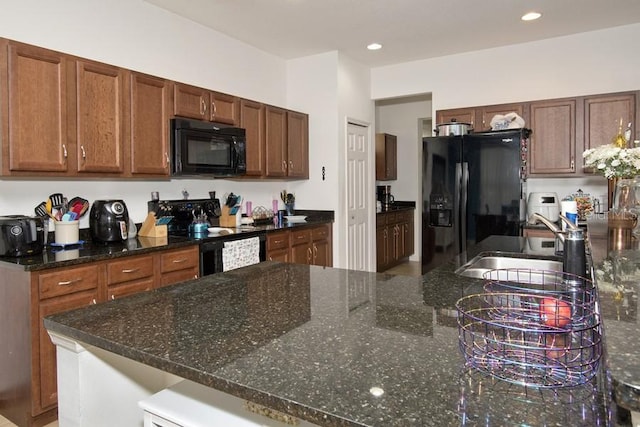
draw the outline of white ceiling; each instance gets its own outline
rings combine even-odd
[[[150,3],[207,26],[238,40],[285,59],[289,59],[337,50],[359,62],[373,67],[544,39],[640,22],[640,0],[144,0]],[[522,22],[519,16],[534,9],[544,14],[538,21]],[[365,46],[372,42],[382,43],[384,47],[378,51],[366,51]]]

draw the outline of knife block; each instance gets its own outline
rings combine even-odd
[[[138,233],[139,236],[148,237],[158,238],[162,237],[166,237],[168,233],[167,225],[156,225],[156,218],[154,213],[150,212],[147,216]]]
[[[219,219],[219,223],[221,227],[236,227],[237,225],[237,215],[231,215],[230,212],[230,208],[226,205],[222,207],[221,211],[221,215]]]

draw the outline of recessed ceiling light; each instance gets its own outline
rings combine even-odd
[[[372,50],[378,50],[382,48],[382,45],[378,43],[372,43],[367,46],[367,49]]]
[[[531,12],[527,13],[521,17],[521,20],[526,21],[530,21],[535,20],[541,17],[541,13],[535,12]]]

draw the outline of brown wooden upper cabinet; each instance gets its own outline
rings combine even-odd
[[[576,98],[558,100],[538,101],[530,103],[530,126],[532,133],[529,142],[529,174],[534,175],[544,175],[571,174],[576,172]]]
[[[308,115],[268,105],[265,108],[265,177],[283,177],[308,178],[309,174],[308,167]]]
[[[2,175],[8,175],[33,172],[65,174],[76,166],[69,165],[76,147],[71,146],[67,121],[68,83],[67,63],[68,59],[66,55],[56,52],[7,40],[0,40],[1,81],[9,83],[1,85],[0,92],[2,119]]]
[[[181,83],[174,83],[174,114],[178,116],[234,125],[239,125],[240,105],[238,99],[234,96],[205,89]]]
[[[384,133],[378,133],[376,136],[376,180],[384,181],[385,180],[397,180],[397,136]]]
[[[611,143],[614,137],[619,131],[620,120],[622,120],[623,131],[625,130],[630,122],[633,128],[637,124],[636,113],[636,93],[620,93],[613,94],[590,96],[584,98],[584,150]],[[632,136],[636,133],[632,131]]]
[[[266,142],[265,133],[265,106],[261,103],[245,99],[240,99],[240,127],[245,129],[246,133],[246,175],[259,177],[265,174],[265,146]]]
[[[75,120],[70,120],[70,128],[74,128],[78,172],[119,173],[124,173],[125,125],[128,98],[126,92],[126,71],[117,67],[85,60],[75,60],[75,76],[76,80],[75,103],[70,110],[75,112]]]
[[[130,72],[130,93],[131,101],[129,126],[130,152],[130,167],[132,176],[169,176],[169,155],[170,151],[169,120],[171,113],[171,81],[135,72]]]
[[[436,124],[441,124],[453,122],[464,123],[470,123],[473,129],[475,126],[475,120],[476,112],[475,108],[460,108],[457,109],[440,110],[436,112]]]

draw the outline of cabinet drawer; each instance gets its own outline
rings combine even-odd
[[[315,241],[322,240],[326,240],[329,236],[329,226],[322,226],[312,229],[312,240]]]
[[[289,245],[289,240],[290,234],[287,230],[282,232],[267,233],[266,240],[267,250],[269,251],[281,249],[288,249]]]
[[[154,281],[152,277],[138,281],[118,284],[117,285],[109,286],[107,292],[107,299],[112,300],[126,296],[146,291],[153,289]]]
[[[197,272],[199,269],[199,250],[197,246],[194,246],[186,249],[171,251],[172,252],[163,253],[160,258],[160,267],[161,273],[164,273],[194,268]]]
[[[311,240],[311,230],[307,229],[303,230],[291,231],[291,245],[293,246],[305,243],[309,243]]]
[[[74,293],[79,291],[97,288],[98,282],[99,268],[98,264],[66,269],[53,272],[40,274],[38,277],[40,299],[50,298],[56,296]]]
[[[136,257],[127,258],[119,261],[110,262],[107,266],[107,284],[109,285],[136,280],[153,276],[153,259],[152,254],[148,256]]]
[[[192,268],[179,270],[163,274],[160,281],[160,285],[161,287],[170,285],[178,283],[189,280],[198,279],[198,268],[194,267]]]

